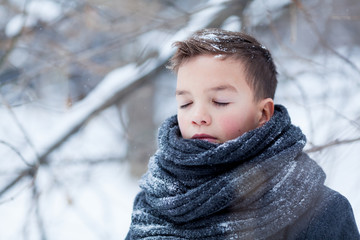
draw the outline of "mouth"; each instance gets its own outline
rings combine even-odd
[[[204,134],[194,134],[196,135],[192,136],[192,139],[195,139],[202,140],[214,143],[218,142],[216,141],[218,140],[214,137],[210,135]]]

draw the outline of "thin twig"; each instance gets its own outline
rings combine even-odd
[[[114,156],[116,157],[108,157],[97,159],[87,159],[81,160],[67,159],[63,159],[57,164],[53,164],[57,167],[67,167],[71,166],[88,165],[92,166],[104,164],[121,163],[125,162],[126,159],[123,157],[118,157]]]
[[[302,56],[297,53],[291,48],[286,45],[283,41],[281,35],[277,29],[274,24],[274,21],[271,14],[268,14],[267,17],[269,21],[269,28],[273,34],[273,35],[277,41],[277,42],[281,48],[285,49],[284,50],[292,55],[297,58],[305,62],[307,62],[313,65],[319,66],[320,64],[320,63],[313,60],[313,59]]]
[[[35,175],[37,168],[28,168],[26,169],[25,169],[16,177],[6,186],[0,191],[0,197],[4,194],[10,189],[20,182],[24,177],[28,177],[29,176],[31,177]]]
[[[26,160],[25,159],[22,155],[19,150],[17,150],[14,146],[7,142],[0,139],[0,144],[2,144],[8,147],[18,155],[19,157],[25,164],[26,165],[29,167],[35,167]]]
[[[1,92],[0,91],[0,95],[1,101],[3,104],[7,109],[17,126],[22,133],[25,139],[35,154],[37,158],[38,159],[39,159],[39,155],[36,149],[27,132],[23,126],[18,119],[16,115],[12,109],[10,105],[5,98]]]
[[[309,149],[305,150],[306,153],[311,153],[321,151],[327,148],[340,145],[352,143],[359,141],[360,141],[360,137],[358,137],[358,138],[342,140],[335,139],[335,140],[328,143],[320,146],[316,146]]]
[[[20,189],[18,190],[10,196],[9,196],[5,198],[1,199],[0,204],[1,205],[12,201],[25,191],[25,190],[30,189],[30,188],[33,184],[33,182],[32,182],[28,184],[27,184]]]
[[[358,121],[350,119],[335,108],[328,104],[324,104],[324,106],[328,108],[334,112],[337,116],[339,116],[343,119],[347,121],[352,125],[358,129],[360,130],[360,123]]]
[[[40,204],[39,200],[40,196],[40,193],[37,188],[36,184],[34,184],[33,191],[32,190],[33,195],[33,199],[34,203],[33,203],[35,210],[35,214],[38,227],[39,232],[41,237],[41,240],[45,240],[47,239],[44,224],[40,211]]]
[[[14,50],[17,43],[25,30],[26,20],[27,16],[26,7],[28,3],[28,0],[26,0],[24,4],[24,8],[22,13],[24,18],[22,23],[21,28],[18,34],[11,38],[10,42],[10,46],[8,50],[6,51],[4,55],[0,57],[0,70],[4,64],[7,60],[13,50]]]
[[[323,38],[318,28],[317,28],[311,15],[308,11],[303,5],[300,0],[292,0],[296,5],[304,14],[306,16],[305,18],[317,36],[319,40],[324,47],[329,50],[335,55],[351,66],[353,69],[359,73],[360,73],[360,69],[356,66],[356,64],[351,61],[333,48],[329,45],[327,41]]]

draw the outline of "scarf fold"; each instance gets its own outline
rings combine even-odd
[[[182,139],[176,116],[171,117],[165,121],[159,130],[159,149],[150,159],[148,172],[142,177],[140,184],[142,190],[138,195],[135,200],[130,233],[133,239],[264,239],[268,238],[295,221],[298,217],[302,215],[317,196],[318,189],[323,186],[325,175],[321,168],[302,151],[306,140],[300,129],[292,125],[286,109],[280,105],[276,105],[274,116],[263,126],[248,132],[237,138],[221,144],[216,144],[200,140]]]

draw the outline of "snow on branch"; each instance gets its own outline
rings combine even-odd
[[[196,11],[192,14],[191,19],[188,24],[173,35],[168,35],[169,38],[160,40],[155,38],[152,40],[159,43],[157,49],[158,57],[149,59],[140,65],[133,63],[123,66],[108,73],[105,77],[91,93],[80,102],[73,106],[58,123],[56,128],[50,129],[47,137],[40,142],[35,142],[36,156],[30,151],[23,153],[24,159],[36,166],[35,168],[25,169],[5,187],[0,190],[0,196],[1,196],[25,177],[35,177],[39,166],[49,163],[47,157],[75,133],[87,122],[98,113],[117,102],[127,94],[132,91],[144,81],[146,76],[161,67],[163,67],[171,56],[172,52],[171,45],[174,41],[181,40],[185,38],[194,31],[202,28],[211,27],[220,11],[226,11],[226,4],[227,0],[220,1],[222,2],[209,1],[205,8]]]
[[[47,139],[38,148],[40,163],[44,162],[46,158],[52,151],[58,147],[82,126],[86,122],[92,117],[101,111],[115,103],[126,94],[136,88],[144,79],[144,77],[165,64],[172,54],[171,45],[174,41],[183,39],[192,32],[198,29],[207,27],[211,25],[213,18],[226,7],[222,4],[216,4],[211,1],[207,7],[193,15],[191,20],[188,25],[180,30],[171,37],[158,46],[159,57],[150,59],[138,67],[134,62],[120,68],[116,69],[109,73],[93,91],[83,100],[73,107],[57,127],[55,132],[51,133]],[[203,20],[208,18],[208,22]]]

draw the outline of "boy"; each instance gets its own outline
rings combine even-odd
[[[187,40],[175,43],[177,50],[172,59],[170,68],[177,74],[177,84],[176,97],[178,104],[177,116],[168,118],[159,129],[159,149],[150,160],[148,172],[143,176],[141,183],[142,190],[135,199],[131,226],[127,239],[360,239],[351,207],[347,199],[338,193],[324,186],[325,175],[321,168],[302,151],[306,140],[300,129],[292,125],[286,109],[280,105],[275,105],[273,100],[277,83],[275,66],[268,50],[253,38],[245,34],[214,29],[206,29],[195,33]]]

